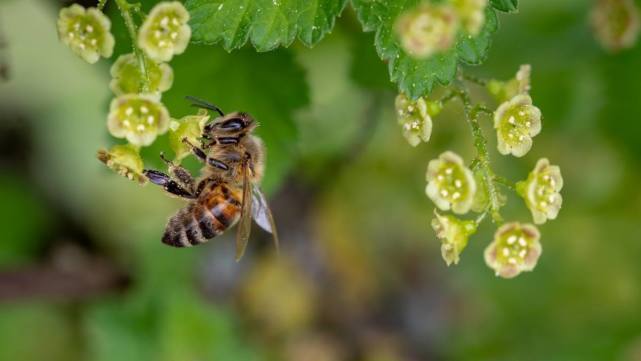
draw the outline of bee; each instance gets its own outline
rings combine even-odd
[[[244,254],[250,234],[252,219],[263,229],[272,234],[277,251],[279,242],[272,213],[259,186],[264,173],[265,157],[265,150],[262,140],[252,133],[259,124],[248,114],[240,112],[226,114],[216,106],[203,100],[187,96],[194,106],[216,112],[219,116],[204,126],[200,147],[193,144],[186,138],[181,139],[191,149],[191,153],[204,164],[200,176],[197,180],[184,168],[160,155],[168,167],[168,174],[153,169],[145,169],[143,173],[151,183],[161,186],[171,195],[190,200],[188,204],[168,220],[162,239],[163,244],[175,247],[189,247],[201,244],[223,233],[238,223],[236,238],[236,261]]]

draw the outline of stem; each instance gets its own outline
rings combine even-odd
[[[516,187],[514,183],[507,179],[503,177],[496,175],[494,175],[494,182],[504,186],[509,189],[513,191],[516,191]]]
[[[479,107],[473,107],[470,97],[465,89],[459,89],[458,95],[462,101],[467,122],[470,126],[474,140],[474,145],[477,152],[478,167],[480,170],[487,187],[489,198],[489,202],[488,211],[492,217],[493,221],[498,224],[504,223],[499,211],[500,207],[499,193],[494,182],[496,176],[490,166],[489,155],[487,148],[487,141],[478,122],[478,114],[484,111]]]
[[[130,4],[125,0],[115,0],[128,31],[130,38],[131,38],[133,51],[137,59],[139,70],[142,75],[142,93],[146,93],[149,92],[149,78],[147,70],[145,55],[137,45],[137,29],[131,13],[132,10],[136,11],[136,7],[139,7],[139,4]]]
[[[478,85],[481,86],[486,86],[488,82],[484,79],[471,75],[464,73],[461,72],[460,74],[460,78],[462,79]]]

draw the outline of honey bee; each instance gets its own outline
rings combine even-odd
[[[259,125],[248,113],[238,112],[226,114],[215,105],[193,97],[186,97],[195,106],[216,112],[219,116],[204,126],[200,148],[185,138],[182,141],[189,146],[193,155],[204,164],[201,173],[201,177],[197,180],[184,168],[170,161],[161,152],[161,157],[168,167],[168,174],[155,170],[145,169],[144,174],[151,182],[162,187],[172,195],[191,200],[188,204],[169,219],[162,238],[162,242],[172,247],[189,247],[201,244],[223,233],[237,223],[236,244],[236,260],[240,259],[244,253],[250,234],[252,218],[263,229],[272,234],[277,250],[279,243],[276,228],[271,211],[259,187],[264,172],[265,150],[261,139],[251,133]]]

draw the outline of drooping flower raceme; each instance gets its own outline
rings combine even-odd
[[[477,187],[473,174],[470,169],[465,166],[461,157],[450,151],[446,151],[437,158],[429,162],[426,175],[427,184],[426,191],[427,196],[432,200],[439,209],[444,210],[452,209],[452,211],[458,214],[463,214],[469,211],[473,203]]]
[[[591,22],[596,37],[603,47],[612,52],[627,48],[634,46],[639,34],[641,27],[641,22],[638,8],[633,0],[598,0],[592,10],[591,15]]]
[[[505,278],[512,278],[524,271],[531,271],[535,267],[542,250],[539,240],[541,235],[534,225],[515,222],[502,225],[496,232],[493,242],[487,247],[484,254],[486,264],[495,271],[496,275]]]
[[[204,126],[210,118],[207,111],[202,108],[197,115],[186,116],[177,121],[173,119],[170,124],[169,135],[169,139],[170,145],[175,154],[176,160],[179,161],[189,154],[191,150],[188,145],[183,142],[184,137],[192,144],[198,144],[199,142],[198,138],[201,137]]]
[[[396,33],[404,50],[413,57],[420,58],[426,58],[437,53],[450,49],[454,43],[459,26],[459,20],[456,12],[453,6],[447,3],[438,4],[424,3],[417,7],[401,15],[397,20],[395,26]]]
[[[555,165],[550,165],[548,158],[539,159],[534,169],[525,181],[518,182],[516,186],[518,192],[525,201],[527,206],[530,210],[535,224],[543,224],[549,219],[555,219],[562,205],[562,197],[560,193],[563,186],[563,180],[559,167]]]
[[[415,101],[412,101],[403,94],[399,94],[396,98],[395,103],[399,123],[402,127],[403,135],[411,146],[417,146],[421,141],[428,142],[431,136],[432,128],[432,115],[436,115],[440,110],[440,104],[435,102],[431,102],[422,97]]]
[[[137,181],[139,183],[143,184],[148,180],[143,174],[143,161],[140,156],[138,150],[130,144],[126,144],[124,145],[117,145],[108,151],[103,149],[98,152],[98,159],[110,168],[119,174],[131,180]]]
[[[497,146],[500,153],[505,155],[512,154],[518,158],[524,155],[532,148],[532,138],[541,132],[541,113],[539,109],[532,104],[532,100],[530,96],[526,94],[520,94],[503,103],[499,106],[494,115],[494,127],[497,132]]]
[[[475,36],[479,34],[485,21],[485,9],[487,6],[488,0],[449,0],[455,8],[457,12],[463,27],[470,35]]]
[[[89,63],[93,64],[97,62],[101,56],[107,58],[112,55],[115,42],[114,38],[110,31],[111,22],[102,12],[95,8],[86,9],[78,4],[74,4],[66,8],[61,9],[57,23],[59,37],[63,43],[70,47],[73,52]]]
[[[183,53],[187,46],[191,36],[191,30],[188,24],[189,14],[185,8],[180,2],[175,1],[173,2],[162,2],[158,4],[153,8],[140,28],[138,36],[138,44],[150,58],[160,62],[168,62],[174,55]]]
[[[121,55],[112,66],[110,71],[112,78],[110,85],[111,90],[117,95],[132,93],[138,93],[143,90],[142,85],[144,81],[138,62],[134,54],[130,53],[129,54]],[[173,82],[173,72],[170,66],[165,63],[157,63],[150,59],[146,60],[146,70],[149,80],[149,87],[148,91],[152,93],[160,93],[169,90]]]
[[[462,220],[450,215],[442,215],[435,211],[435,217],[431,223],[436,235],[442,242],[441,249],[442,257],[448,266],[452,264],[458,264],[461,253],[467,245],[469,236],[475,233],[477,227],[475,221]]]
[[[146,146],[151,144],[155,140],[157,136],[167,132],[169,125],[169,114],[166,108],[154,97],[149,95],[127,94],[118,97],[112,100],[108,117],[107,126],[109,131],[114,137],[121,138],[125,138],[131,143],[138,146]]]

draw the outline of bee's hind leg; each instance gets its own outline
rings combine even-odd
[[[195,193],[195,182],[194,178],[188,170],[181,166],[175,164],[164,156],[164,153],[161,152],[160,155],[161,159],[167,164],[169,174],[173,180],[177,182],[181,187],[193,194]]]

